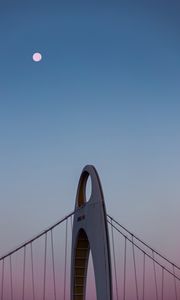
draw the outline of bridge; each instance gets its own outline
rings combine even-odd
[[[104,197],[99,177],[96,169],[92,166],[87,166],[83,169],[78,186],[74,210],[56,223],[11,251],[0,257],[0,296],[1,300],[73,300],[95,299],[100,300],[176,300],[180,299],[180,267],[130,231],[106,212]],[[92,185],[91,194],[88,200],[86,191],[88,178],[90,178]],[[92,267],[89,272],[89,268],[90,262]]]

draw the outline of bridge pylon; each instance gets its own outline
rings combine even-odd
[[[87,271],[88,265],[89,254],[91,250],[94,269],[96,289],[97,300],[112,300],[112,286],[111,261],[109,239],[107,222],[106,209],[100,180],[97,172],[94,166],[88,165],[83,170],[80,177],[77,192],[75,206],[75,211],[73,224],[72,241],[71,264],[71,300],[85,300],[86,294]],[[88,202],[86,198],[86,185],[89,176],[91,177],[92,187],[91,195]]]

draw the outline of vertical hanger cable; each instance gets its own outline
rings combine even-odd
[[[132,236],[132,250],[133,256],[134,270],[135,280],[136,294],[136,299],[139,300],[138,290],[137,275],[136,265],[135,252],[133,238],[133,234]]]
[[[45,234],[45,238],[44,253],[44,271],[43,286],[43,300],[45,300],[46,296],[46,271],[47,255],[47,231]]]
[[[11,300],[13,300],[13,281],[12,266],[12,262],[11,255],[9,256],[10,260],[10,282],[11,296]]]
[[[25,294],[25,279],[26,265],[26,246],[24,246],[23,251],[24,249],[23,254],[23,280],[22,295],[22,300],[24,300]]]
[[[33,300],[35,300],[35,289],[34,274],[34,269],[33,254],[33,246],[31,241],[30,245],[31,255],[31,273],[32,287]]]
[[[125,236],[124,240],[125,244],[124,242],[124,277],[123,292],[123,300],[125,300],[126,296],[126,262],[127,248],[126,250],[127,246],[127,239]]]
[[[115,278],[116,294],[117,300],[118,300],[118,288],[117,277],[116,262],[115,250],[114,235],[112,223],[112,219],[111,221],[111,230],[112,240],[113,254],[114,270]]]
[[[142,300],[146,299],[145,298],[145,269],[146,263],[145,258],[146,260],[146,255],[144,251],[143,258],[143,293]]]
[[[2,272],[1,285],[1,300],[3,300],[4,292],[4,258],[2,261]]]
[[[54,247],[53,236],[53,232],[51,229],[51,244],[52,258],[53,273],[53,280],[54,294],[54,299],[56,300],[56,281],[55,270],[55,266],[54,251]]]
[[[65,256],[64,271],[64,295],[63,299],[65,300],[66,298],[66,277],[67,261],[67,243],[68,227],[68,219],[66,219],[66,223],[65,236]]]

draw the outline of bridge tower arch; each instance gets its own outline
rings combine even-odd
[[[112,281],[111,270],[110,249],[108,231],[105,204],[100,180],[97,172],[94,166],[88,165],[83,170],[80,177],[77,192],[75,206],[75,211],[73,224],[72,241],[71,264],[71,300],[85,300],[88,262],[90,249],[91,250],[94,269],[96,289],[97,300],[112,300]],[[86,185],[89,175],[91,179],[92,189],[90,198],[87,202],[86,195]]]

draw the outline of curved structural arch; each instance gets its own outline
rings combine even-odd
[[[96,169],[92,166],[88,165],[83,170],[79,181],[76,198],[72,238],[71,275],[71,300],[85,300],[86,290],[87,271],[89,255],[91,249],[95,278],[97,300],[112,300],[112,282],[111,269],[110,252],[108,231],[107,224],[105,204],[100,180]],[[91,195],[89,201],[86,201],[86,184],[89,176],[91,177],[92,187]]]

